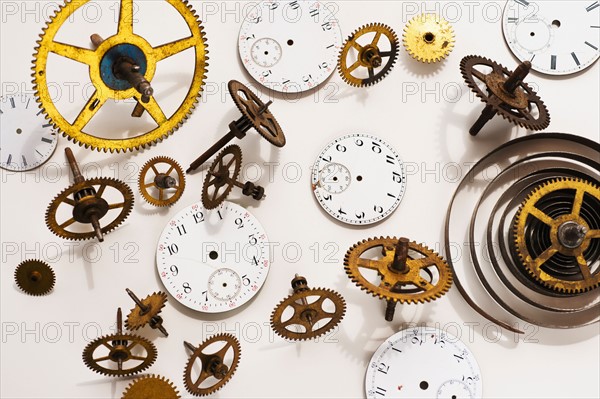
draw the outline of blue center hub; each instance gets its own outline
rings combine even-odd
[[[113,47],[106,52],[100,63],[100,75],[104,83],[113,90],[126,90],[132,87],[130,83],[127,80],[119,79],[115,76],[114,69],[115,63],[125,57],[140,67],[139,73],[143,75],[146,73],[147,67],[147,60],[145,54],[137,46],[126,43],[122,43]]]

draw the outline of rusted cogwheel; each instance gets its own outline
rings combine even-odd
[[[121,399],[180,399],[181,397],[175,386],[167,379],[161,376],[157,376],[153,375],[147,375],[136,379],[131,383],[128,386],[122,395]]]
[[[83,352],[83,360],[87,367],[98,373],[109,376],[126,376],[136,374],[145,370],[155,362],[157,355],[156,347],[148,340],[137,335],[123,334],[122,329],[122,315],[120,307],[117,313],[117,333],[98,338],[87,345]],[[117,368],[109,368],[107,364],[113,364]],[[143,349],[143,354],[139,354],[139,349]],[[96,352],[104,352],[97,355]]]
[[[563,178],[549,181],[533,190],[524,201],[517,213],[514,224],[515,246],[523,265],[531,277],[544,286],[558,292],[568,294],[577,294],[600,287],[600,188],[584,180],[572,178]]]
[[[203,396],[211,394],[223,387],[231,378],[237,369],[241,354],[241,349],[239,341],[232,334],[217,334],[206,340],[200,346],[196,347],[187,342],[183,343],[192,353],[186,365],[184,372],[184,384],[189,393],[196,396]],[[200,372],[198,376],[193,376],[194,370],[194,366],[199,360]],[[209,346],[217,346],[222,344],[222,347],[216,351],[206,352]]]
[[[163,319],[159,315],[166,304],[167,300],[167,295],[163,292],[156,292],[141,300],[130,290],[126,287],[126,291],[136,304],[136,306],[129,313],[125,322],[125,327],[129,330],[134,331],[148,324],[154,329],[161,331],[165,336],[169,336],[166,330],[163,326]]]
[[[150,159],[142,168],[141,167],[138,183],[143,198],[149,203],[157,207],[170,206],[177,202],[182,195],[185,189],[185,176],[181,167],[175,160],[167,157],[161,156]],[[154,176],[147,176],[151,170]],[[166,167],[161,167],[166,164]]]
[[[338,70],[343,80],[350,85],[357,87],[361,87],[373,85],[379,82],[387,75],[394,65],[396,60],[399,46],[397,36],[393,30],[386,25],[379,23],[371,23],[363,26],[350,35],[342,47],[339,57],[338,64]],[[366,77],[358,77],[355,72],[366,73]],[[366,40],[370,34],[374,34],[372,39]],[[380,41],[383,37],[387,43],[383,44]]]
[[[345,301],[341,295],[332,290],[319,288],[313,289],[308,287],[307,281],[304,277],[296,275],[291,283],[294,293],[278,304],[271,315],[271,326],[275,333],[286,339],[295,340],[302,340],[313,339],[327,333],[340,323],[345,314],[346,306]],[[293,313],[284,319],[284,314],[291,306]],[[333,310],[327,310],[323,308],[328,306],[326,300],[333,304]],[[301,327],[301,331],[295,327]]]
[[[203,206],[207,209],[215,209],[225,200],[233,188],[241,170],[242,160],[242,153],[240,147],[236,145],[230,145],[220,152],[209,168],[203,184],[202,197]]]
[[[51,267],[45,262],[38,260],[25,260],[19,264],[15,270],[14,276],[17,286],[27,294],[35,296],[47,295],[53,288],[55,281],[55,274]]]
[[[436,14],[422,14],[416,16],[410,20],[404,28],[403,43],[406,50],[413,58],[421,62],[431,63],[438,62],[446,58],[453,49],[454,45],[454,32],[452,26],[443,18]]]

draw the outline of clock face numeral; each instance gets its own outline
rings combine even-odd
[[[269,271],[270,261],[268,241],[266,234],[257,219],[242,207],[226,201],[221,207],[214,210],[205,210],[199,202],[181,211],[167,224],[159,240],[156,256],[158,273],[167,291],[182,304],[194,310],[210,313],[224,312],[238,307],[249,301],[262,287]]]
[[[321,206],[333,217],[345,223],[357,225],[365,225],[375,223],[389,216],[398,206],[403,196],[405,189],[405,173],[402,161],[393,148],[379,138],[373,136],[360,134],[355,134],[337,138],[327,146],[318,157],[312,172],[312,184],[314,193]]]

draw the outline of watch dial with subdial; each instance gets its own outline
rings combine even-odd
[[[380,138],[364,134],[351,134],[337,139],[328,144],[318,157],[312,169],[312,188],[317,200],[324,210],[339,221],[354,225],[366,225],[378,222],[389,216],[398,206],[405,192],[406,178],[402,161],[394,149]]]
[[[257,219],[245,209],[238,205],[225,201],[221,206],[212,210],[203,209],[201,202],[193,204],[179,212],[166,226],[159,240],[156,256],[157,268],[160,277],[166,289],[177,301],[194,310],[209,313],[219,313],[234,309],[246,303],[260,290],[266,279],[270,265],[268,238],[263,228]]]
[[[506,42],[513,53],[520,61],[530,60],[533,70],[546,74],[555,75],[566,75],[581,71],[591,66],[600,57],[600,1],[540,1],[508,0],[503,13],[503,30]]]
[[[338,56],[342,43],[341,31],[337,20],[325,3],[315,1],[303,0],[285,1],[264,1],[260,3],[249,12],[240,29],[238,47],[241,60],[248,73],[262,85],[274,91],[286,93],[296,93],[309,90],[323,83],[336,69]]]
[[[43,117],[33,96],[22,94],[2,97],[0,104],[0,167],[12,171],[26,171],[38,167],[47,161],[53,154],[57,146],[58,138],[55,129]]]
[[[482,398],[482,382],[479,367],[472,353],[458,338],[437,328],[429,327],[416,327],[403,330],[388,338],[377,350],[371,359],[366,374],[365,387],[367,399],[378,398],[436,398],[459,399]]]

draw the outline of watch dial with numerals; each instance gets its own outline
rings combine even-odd
[[[581,71],[591,66],[600,56],[600,2],[588,0],[582,1],[542,1],[508,0],[503,13],[503,30],[506,42],[513,53],[520,61],[530,60],[533,70],[550,75],[566,75]]]
[[[405,192],[406,178],[402,161],[394,149],[378,137],[364,134],[351,134],[339,138],[328,144],[318,157],[312,169],[312,188],[316,198],[325,211],[338,220],[351,225],[366,225],[378,222],[389,216],[398,206]]]
[[[390,337],[378,348],[371,359],[366,373],[365,388],[367,398],[446,398],[451,399],[482,398],[482,382],[479,367],[472,353],[459,339],[448,333],[434,327],[416,327],[403,330]]]
[[[157,268],[160,277],[166,289],[177,301],[194,310],[209,313],[219,313],[237,308],[249,301],[260,289],[266,280],[270,265],[270,252],[267,236],[263,228],[256,218],[241,206],[225,201],[221,206],[213,210],[205,210],[200,201],[182,210],[167,224],[159,240],[156,256]]]
[[[337,20],[325,3],[307,0],[282,1],[263,1],[253,8],[243,22],[240,30],[238,46],[240,57],[244,66],[251,76],[264,86],[277,92],[296,93],[309,90],[323,83],[336,69],[338,56],[342,43],[341,31]]]
[[[32,95],[22,94],[2,97],[0,104],[0,167],[12,171],[26,171],[38,167],[47,161],[53,154],[57,146],[58,139],[55,128],[43,118],[35,100]]]

